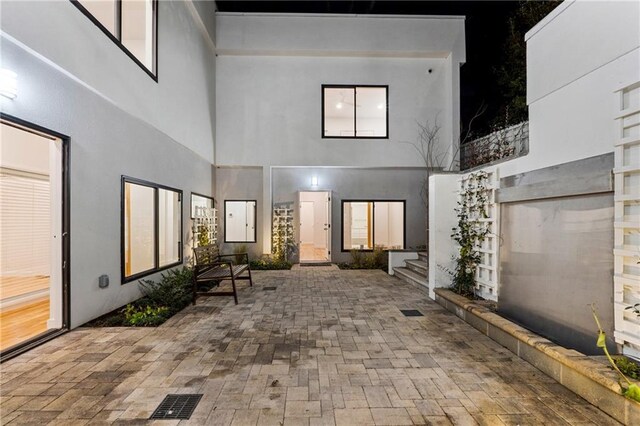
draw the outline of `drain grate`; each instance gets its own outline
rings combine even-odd
[[[202,394],[168,394],[156,409],[149,419],[189,419],[202,397]]]
[[[266,291],[275,291],[276,289],[276,287],[274,286],[266,286],[268,287],[263,287],[263,290]]]
[[[420,311],[416,310],[400,310],[403,315],[407,317],[411,317],[424,316]]]

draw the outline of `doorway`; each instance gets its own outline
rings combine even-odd
[[[299,194],[299,208],[300,214],[299,218],[300,226],[299,238],[300,256],[300,263],[323,263],[330,262],[331,256],[331,193],[328,191],[301,191]]]
[[[35,345],[68,327],[68,239],[66,153],[68,142],[65,137],[4,115],[0,119],[0,333],[0,357],[4,360],[10,355]]]

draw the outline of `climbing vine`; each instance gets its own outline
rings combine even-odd
[[[489,224],[481,219],[487,219],[489,191],[488,184],[488,173],[481,171],[469,174],[463,181],[456,210],[458,222],[451,236],[460,246],[453,275],[452,291],[467,297],[474,297],[476,284],[476,269],[481,260],[481,256],[478,250],[489,232]]]

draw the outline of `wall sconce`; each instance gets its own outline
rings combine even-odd
[[[10,99],[15,99],[17,96],[17,74],[14,72],[7,69],[0,69],[0,95],[1,95]]]
[[[318,180],[317,176],[313,176],[311,179],[311,186],[313,187],[317,187],[318,185]]]

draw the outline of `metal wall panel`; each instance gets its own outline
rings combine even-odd
[[[613,193],[606,193],[501,204],[501,247],[500,251],[501,281],[498,310],[504,315],[532,330],[564,346],[576,349],[586,354],[601,354],[601,350],[595,346],[597,331],[589,304],[596,302],[599,316],[608,337],[608,346],[615,350],[613,339],[613,252]]]

